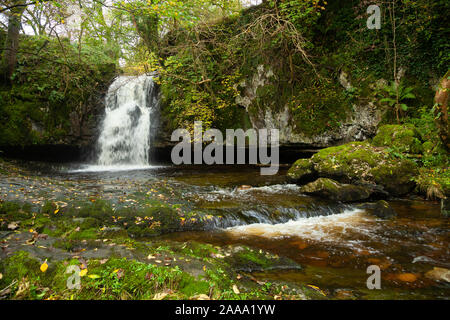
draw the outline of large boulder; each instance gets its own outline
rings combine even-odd
[[[420,140],[420,136],[413,124],[405,124],[403,125],[384,125],[379,128],[377,134],[373,139],[372,144],[377,147],[382,147],[386,146],[398,152],[403,152],[417,154],[422,153],[422,143]]]
[[[290,176],[299,179],[307,177],[310,172],[315,174],[319,177],[323,177],[333,179],[343,183],[362,185],[363,184],[375,184],[381,187],[390,194],[396,196],[404,195],[413,190],[415,184],[412,180],[418,173],[418,168],[415,163],[407,159],[393,158],[386,148],[372,146],[368,141],[362,142],[352,142],[339,146],[322,149],[317,153],[307,162],[304,160],[296,163],[290,171]]]
[[[365,187],[346,184],[341,184],[333,180],[326,178],[320,178],[304,186],[299,190],[306,194],[320,197],[336,201],[347,202],[352,202],[364,200],[368,199],[371,195],[372,191]]]

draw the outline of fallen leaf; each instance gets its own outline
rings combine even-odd
[[[417,280],[417,276],[415,274],[409,273],[403,273],[398,275],[397,274],[397,279],[403,282],[415,282]]]
[[[3,275],[4,274],[0,273],[0,281],[3,277]]]
[[[450,270],[446,269],[447,268],[434,267],[433,269],[425,273],[425,275],[426,277],[434,280],[450,282]],[[1,276],[0,278],[1,280]]]
[[[88,271],[87,269],[83,269],[79,272],[79,276],[82,277],[86,275]]]
[[[211,300],[211,299],[208,295],[204,294],[198,294],[200,295],[196,295],[190,298],[190,299],[195,300]]]
[[[100,276],[95,274],[90,274],[92,275],[87,276],[92,279],[96,279],[100,278]]]
[[[114,271],[116,274],[118,279],[121,279],[123,277],[124,273],[124,269],[123,269],[119,268],[121,269],[117,269]]]
[[[18,224],[14,222],[8,224],[8,229],[14,230],[18,228]]]
[[[48,268],[47,259],[40,267],[41,272],[46,272]]]
[[[163,293],[159,293],[155,294],[155,297],[154,295],[153,300],[162,300],[169,294],[165,292],[161,292]]]
[[[237,286],[237,285],[234,284],[232,288],[234,293],[236,294],[240,294],[240,292]]]
[[[326,296],[326,295],[319,287],[312,285],[306,285],[309,287],[317,291],[324,296]]]
[[[103,264],[102,265],[106,263],[109,259],[105,258],[107,259],[103,259],[99,261],[101,263],[99,264]]]

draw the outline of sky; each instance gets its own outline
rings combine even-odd
[[[67,22],[67,26],[68,25],[73,28],[76,29],[76,25],[79,23],[80,19],[79,15],[76,14],[76,8],[74,7],[75,14],[70,17]],[[241,0],[242,3],[244,7],[249,7],[251,6],[260,4],[263,0]],[[34,34],[33,29],[29,26],[23,25],[23,27],[25,34],[30,34],[30,35]],[[0,21],[4,23],[5,24],[7,24],[7,19],[5,15],[1,14],[0,15]],[[64,30],[61,30],[61,28],[57,28],[56,32],[60,33],[63,32],[64,34]],[[109,3],[110,1],[111,0],[106,0],[105,3]]]

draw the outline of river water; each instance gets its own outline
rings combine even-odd
[[[152,166],[139,170],[106,171],[96,172],[77,165],[52,167],[45,164],[38,166],[34,164],[31,172],[42,178],[35,181],[22,176],[9,178],[0,184],[0,193],[5,200],[18,197],[38,203],[47,200],[55,201],[96,197],[115,202],[133,201],[129,205],[137,205],[139,197],[146,197],[151,190],[157,190],[165,201],[212,217],[211,221],[201,230],[168,234],[159,238],[168,241],[196,241],[217,245],[240,244],[262,249],[293,260],[302,266],[301,270],[278,270],[253,273],[254,278],[300,284],[310,284],[336,296],[342,295],[354,298],[376,299],[380,298],[411,299],[434,298],[445,299],[449,297],[450,287],[448,282],[431,279],[426,273],[434,268],[450,269],[449,234],[449,220],[440,215],[440,208],[437,202],[402,200],[389,201],[398,214],[395,219],[385,220],[370,215],[350,205],[329,202],[303,195],[299,192],[299,187],[288,182],[285,175],[288,166],[283,166],[276,176],[261,176],[258,166]],[[369,265],[378,265],[381,270],[381,290],[367,290],[366,280],[369,276],[366,271]]]

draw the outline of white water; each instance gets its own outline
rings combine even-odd
[[[85,166],[75,172],[113,171],[128,170],[137,170],[149,168],[150,135],[151,131],[151,116],[158,103],[154,83],[151,76],[145,75],[139,76],[121,76],[116,79],[109,88],[106,99],[105,117],[102,124],[101,131],[98,141],[98,147],[99,153],[96,165]]]
[[[327,242],[336,243],[356,249],[360,249],[361,244],[352,239],[364,239],[376,237],[374,233],[373,218],[365,214],[363,210],[356,209],[346,210],[341,213],[324,216],[319,216],[306,218],[302,218],[284,223],[274,224],[259,223],[227,228],[227,232],[231,235],[239,237],[256,236],[268,238],[297,237],[319,242]]]

